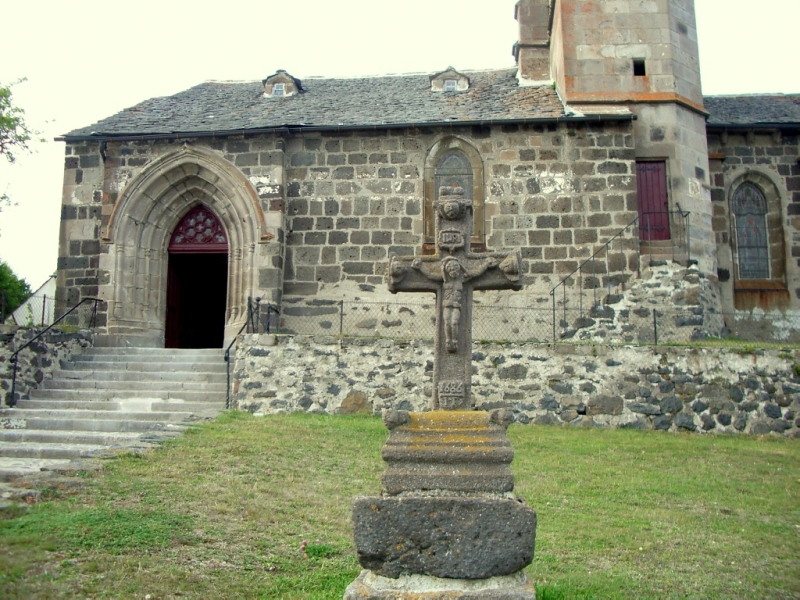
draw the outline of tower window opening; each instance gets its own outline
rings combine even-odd
[[[633,68],[633,76],[646,76],[646,72],[645,59],[643,58],[636,58],[632,60]]]

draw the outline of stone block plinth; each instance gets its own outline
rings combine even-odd
[[[480,580],[465,580],[443,579],[419,575],[405,575],[395,579],[381,576],[365,570],[357,578],[345,591],[344,600],[535,600],[535,589],[523,573]]]
[[[513,574],[528,565],[533,558],[536,526],[536,512],[514,497],[470,497],[433,495],[429,496],[376,497],[359,497],[354,501],[353,516],[355,542],[360,565],[379,575],[396,579],[402,574],[417,574],[445,578],[474,580]]]

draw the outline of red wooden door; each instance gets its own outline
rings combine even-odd
[[[636,162],[637,176],[637,200],[639,219],[639,230],[640,240],[646,241],[670,239],[669,215],[667,190],[666,165],[665,161]]]

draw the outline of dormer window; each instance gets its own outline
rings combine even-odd
[[[264,88],[264,96],[268,98],[273,97],[285,97],[292,96],[303,91],[301,81],[292,76],[284,70],[279,70],[262,81]]]
[[[469,89],[470,82],[469,78],[455,70],[453,67],[449,67],[444,71],[430,77],[431,85],[431,91],[436,92],[448,92],[453,93],[465,91]]]

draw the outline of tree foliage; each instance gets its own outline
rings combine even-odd
[[[24,110],[15,106],[12,101],[12,85],[0,84],[0,155],[4,156],[10,163],[15,162],[18,151],[29,151],[28,143],[34,133],[27,125],[24,116]]]
[[[6,263],[0,260],[0,312],[5,316],[21,305],[31,294],[31,290],[29,285],[24,279],[20,279]]]

